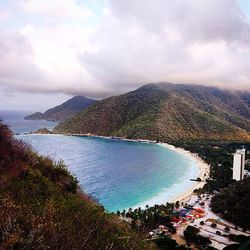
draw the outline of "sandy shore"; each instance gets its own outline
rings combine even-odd
[[[180,203],[183,202],[187,202],[193,193],[194,190],[197,189],[201,188],[206,184],[205,179],[209,177],[210,170],[210,166],[206,163],[196,154],[194,154],[189,151],[185,150],[181,148],[178,148],[172,145],[165,143],[157,143],[160,145],[168,149],[182,154],[195,160],[199,169],[199,173],[198,177],[203,181],[199,182],[194,181],[194,185],[190,188],[184,192],[168,202],[174,202],[179,201]]]

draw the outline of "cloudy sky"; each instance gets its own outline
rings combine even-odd
[[[74,95],[82,94],[88,97],[102,98],[132,90],[146,83],[153,82],[159,82],[194,83],[236,89],[250,90],[250,0],[48,0],[0,0],[0,109],[15,109],[44,110],[62,102]]]

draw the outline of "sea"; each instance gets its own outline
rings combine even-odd
[[[68,168],[71,173],[78,179],[80,186],[84,192],[90,195],[101,203],[107,211],[111,212],[131,208],[150,206],[157,204],[164,204],[178,196],[193,186],[195,184],[189,179],[194,179],[198,177],[199,171],[198,164],[195,159],[190,158],[185,155],[157,144],[106,139],[100,138],[81,137],[58,135],[49,135],[27,134],[27,132],[34,131],[40,128],[44,128],[53,129],[58,123],[45,121],[35,121],[25,120],[24,116],[33,112],[23,111],[0,111],[0,117],[4,123],[8,124],[11,130],[15,133],[15,137],[31,144],[34,150],[41,154],[49,157],[56,161],[62,160]]]

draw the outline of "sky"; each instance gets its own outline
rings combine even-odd
[[[100,99],[130,91],[147,83],[159,82],[190,83],[240,90],[250,90],[250,0],[48,0],[0,0],[0,109],[22,109],[43,111],[64,101],[75,95],[82,95],[92,98]]]

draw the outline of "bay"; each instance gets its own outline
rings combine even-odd
[[[21,134],[16,137],[31,144],[34,150],[43,155],[49,156],[56,161],[63,160],[71,173],[77,177],[80,187],[87,193],[99,201],[108,211],[113,212],[119,210],[138,207],[143,204],[153,205],[156,203],[161,204],[171,200],[192,186],[193,184],[189,179],[198,177],[198,167],[196,161],[184,155],[156,144],[124,141],[99,138],[78,137],[58,135],[42,135],[30,134],[32,135]],[[23,120],[23,115],[19,117],[15,116],[16,122],[5,119],[6,123],[10,123],[12,129],[17,127],[19,131],[26,131],[29,127],[29,122]],[[43,121],[33,121],[30,127],[38,126],[40,122],[41,127],[46,127],[51,128],[56,125]]]

